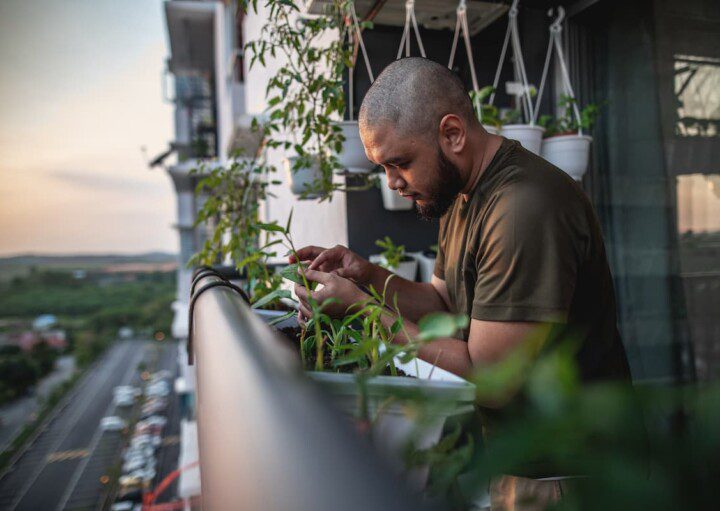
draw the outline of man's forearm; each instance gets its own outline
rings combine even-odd
[[[425,315],[432,312],[448,311],[447,306],[432,284],[412,282],[395,275],[387,284],[386,301],[390,306],[394,306],[396,295],[399,311],[403,317],[413,322],[417,322]],[[381,294],[387,279],[392,273],[388,270],[378,265],[372,265],[372,269],[368,284],[372,285]]]
[[[419,358],[429,363],[462,377],[468,377],[472,374],[473,364],[468,349],[468,342],[450,338],[441,338],[428,343],[421,347],[418,353]],[[417,338],[419,334],[419,329],[417,325],[404,319],[404,331],[412,338]],[[387,328],[391,328],[398,316],[389,311],[382,315],[382,322]],[[402,329],[395,337],[394,342],[400,344],[406,344],[408,340]]]

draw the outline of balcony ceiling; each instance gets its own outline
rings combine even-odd
[[[214,2],[182,1],[166,1],[164,5],[166,15],[171,54],[169,65],[170,71],[175,74],[193,74],[209,72],[213,69],[214,59],[214,17],[215,11]]]
[[[443,29],[454,30],[456,23],[456,11],[458,4],[458,0],[415,0],[415,13],[419,24],[428,29],[442,30]],[[374,7],[381,6],[373,20],[377,24],[404,27],[405,19],[405,0],[355,0],[356,11],[359,17],[364,20]],[[468,25],[473,36],[496,20],[508,10],[508,5],[503,3],[467,0]],[[308,0],[305,5],[305,11],[309,14],[322,14],[327,5],[333,4],[331,0]]]

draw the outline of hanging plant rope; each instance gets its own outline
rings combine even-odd
[[[514,65],[516,74],[522,82],[523,88],[523,96],[522,106],[526,116],[530,121],[530,125],[535,125],[535,116],[526,69],[523,58],[517,22],[518,8],[519,0],[513,0],[508,15],[508,25],[500,57],[493,84],[493,92],[490,97],[489,104],[493,104],[502,69],[507,53],[508,43],[512,44],[513,54],[515,58]]]
[[[467,17],[467,13],[466,0],[461,0],[456,10],[457,18],[454,36],[448,66],[451,70],[453,65],[460,32],[462,33],[470,68],[473,91],[477,93],[479,89],[470,40],[470,35]],[[476,111],[481,123],[482,123],[482,109],[477,95],[475,95],[473,103]]]
[[[549,28],[550,37],[540,84],[534,112],[533,122],[536,122],[549,68],[550,62],[554,47],[561,70],[561,76],[566,95],[572,99],[573,112],[578,123],[578,134],[583,136],[581,115],[577,103],[575,95],[570,79],[562,47],[562,25],[565,15],[565,10],[561,6],[557,8],[558,15]],[[549,16],[553,16],[553,8],[548,11]]]
[[[355,44],[354,37],[355,35],[361,50],[371,85],[374,81],[374,77],[367,52],[362,35],[361,29],[353,2],[349,2],[348,9],[352,27],[348,32],[348,37],[349,43],[353,48]],[[356,52],[352,64],[349,68],[349,81],[348,85],[349,97],[349,120],[354,120],[353,112],[354,84],[353,75],[357,57]]]
[[[426,58],[425,50],[421,39],[414,8],[415,0],[407,0],[405,4],[406,13],[404,29],[396,58],[396,60],[401,58],[404,48],[406,57],[410,57],[410,26],[412,25],[420,51],[422,57]]]

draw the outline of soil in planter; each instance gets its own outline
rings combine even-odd
[[[297,353],[300,342],[302,329],[299,327],[286,327],[278,330],[282,334],[281,338],[286,341],[291,348]],[[356,364],[349,364],[337,367],[335,372],[352,374],[360,367]],[[305,370],[314,370],[316,359],[316,354],[313,349],[305,361]],[[324,367],[332,367],[333,360],[330,353],[326,351],[324,354]],[[396,372],[397,376],[401,376],[410,377],[405,372],[396,367]],[[389,365],[381,375],[389,376],[392,374]]]

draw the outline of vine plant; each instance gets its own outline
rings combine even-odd
[[[313,168],[319,171],[311,185],[307,186],[301,197],[317,196],[320,201],[331,200],[333,191],[343,188],[333,180],[333,173],[343,170],[336,155],[343,150],[344,135],[334,119],[342,119],[346,106],[343,88],[343,74],[352,64],[352,50],[345,42],[349,26],[346,22],[349,0],[335,0],[327,6],[326,15],[309,19],[299,17],[300,9],[294,0],[267,0],[266,5],[269,9],[268,22],[263,26],[259,40],[247,42],[245,50],[251,55],[250,68],[258,63],[264,66],[268,57],[282,57],[285,64],[269,81],[266,90],[269,117],[263,128],[269,148],[293,149],[297,155],[292,164],[292,172]],[[320,40],[329,33],[335,35],[329,45]],[[366,22],[363,26],[372,25]]]

